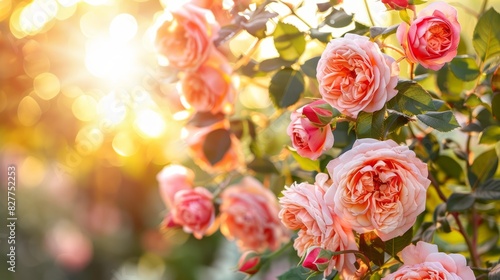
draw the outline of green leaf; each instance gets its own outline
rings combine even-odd
[[[227,129],[218,129],[212,131],[208,133],[203,144],[203,151],[207,159],[211,165],[215,165],[221,160],[222,160],[224,156],[231,146],[230,133]]]
[[[327,16],[326,17],[324,23],[332,27],[339,28],[347,26],[352,23],[353,17],[353,15],[349,15],[343,10],[345,9],[340,8],[339,10],[335,9]]]
[[[433,237],[436,230],[434,223],[430,222],[424,222],[417,230],[413,239],[416,240],[421,240],[425,242],[432,243]]]
[[[275,166],[269,159],[265,158],[256,158],[249,163],[248,163],[247,167],[252,170],[259,173],[274,173],[278,174],[279,173]]]
[[[370,27],[367,26],[356,21],[354,21],[354,29],[351,30],[346,33],[361,35],[363,36],[365,35],[369,32],[370,28]],[[345,35],[344,33],[343,37]]]
[[[382,139],[384,135],[384,120],[386,109],[385,107],[380,110],[372,113],[360,112],[356,120],[356,133],[359,138],[367,138]]]
[[[278,280],[302,280],[306,279],[313,280],[319,280],[323,279],[323,274],[319,274],[309,278],[307,277],[311,274],[311,270],[308,269],[301,266],[297,266],[282,274],[277,277]]]
[[[364,253],[374,264],[380,266],[384,264],[384,256],[385,244],[376,234],[372,232],[360,234],[359,241],[359,245],[360,251]]]
[[[481,16],[478,21],[475,27],[473,34],[473,46],[476,52],[483,61],[485,61],[492,57],[500,54],[500,28],[498,28],[500,25],[500,14],[493,9],[495,8],[491,8]]]
[[[285,68],[275,73],[270,82],[269,90],[271,99],[276,107],[285,108],[294,104],[299,100],[300,96],[304,90],[304,79],[301,73],[290,68]]]
[[[437,73],[437,83],[438,87],[441,92],[441,96],[444,101],[452,102],[456,102],[462,100],[462,93],[464,90],[464,82],[455,76],[449,68],[450,68],[447,63],[445,66],[440,69]]]
[[[401,19],[402,20],[406,23],[410,25],[411,25],[411,20],[410,15],[409,15],[407,10],[405,9],[401,9],[403,10],[399,10],[399,15]]]
[[[483,182],[488,179],[492,178],[495,173],[498,166],[498,159],[495,148],[493,148],[481,154],[476,158],[475,158],[473,163],[471,167],[471,172],[469,172],[469,181],[472,187],[478,182]]]
[[[390,255],[397,259],[400,259],[397,255],[399,252],[411,243],[413,236],[413,228],[408,229],[403,235],[396,237],[387,241],[385,241],[385,246],[384,250]]]
[[[258,67],[260,71],[269,72],[271,72],[279,69],[283,67],[287,67],[291,65],[290,61],[283,60],[283,59],[279,57],[274,57],[276,58],[272,58],[264,60],[260,62]]]
[[[311,38],[319,40],[320,42],[327,43],[332,40],[333,37],[331,32],[323,32],[318,30],[320,29],[316,28],[311,28],[310,30],[310,34],[309,34]]]
[[[425,124],[440,131],[445,132],[450,131],[458,127],[460,127],[457,121],[454,116],[452,111],[445,111],[443,112],[428,112],[424,114],[418,115],[417,114],[417,118]]]
[[[305,63],[300,66],[304,74],[312,78],[316,78],[316,72],[317,74],[316,68],[317,70],[317,65],[321,57],[322,56],[316,56],[304,62]]]
[[[293,25],[287,23],[279,22],[273,34],[274,42],[275,47],[279,54],[282,59],[289,61],[295,61],[302,55],[305,50],[306,44],[306,40],[303,33],[299,29]]]
[[[452,193],[448,199],[446,205],[448,213],[449,212],[461,212],[470,209],[473,205],[475,201],[475,197],[474,194],[470,193]]]
[[[401,115],[397,114],[390,114],[384,122],[384,126],[387,133],[391,133],[402,127],[408,123],[409,119]]]
[[[477,200],[478,199],[489,200],[500,200],[500,180],[490,179],[489,179],[478,187],[475,191]]]
[[[389,108],[403,113],[406,115],[411,116],[426,113],[424,112],[436,110],[435,109],[431,95],[418,84],[414,82],[407,81],[399,82],[396,88],[398,90],[398,94],[387,103]]]
[[[489,126],[481,133],[479,143],[482,144],[496,144],[499,140],[500,142],[500,126],[496,125],[491,125],[493,126]]]
[[[241,24],[245,29],[247,31],[252,35],[258,38],[262,38],[266,37],[266,25],[269,20],[270,19],[276,17],[278,14],[274,12],[270,12],[265,10],[256,14],[254,13],[248,21],[246,22],[243,21]]]
[[[399,24],[388,27],[370,27],[369,32],[370,30],[370,38],[376,38],[377,36],[381,36],[384,38],[392,34],[394,34],[399,26]]]
[[[419,158],[426,162],[430,160],[435,160],[439,155],[440,148],[440,144],[435,135],[430,133],[420,140],[417,141],[415,146],[414,149],[415,152]]]
[[[457,161],[450,157],[445,155],[441,155],[434,161],[438,166],[440,171],[444,172],[448,178],[449,177],[459,179],[464,175],[463,170],[459,163]]]
[[[497,94],[493,96],[492,103],[492,113],[499,122],[500,120],[500,94]]]
[[[450,63],[450,68],[453,74],[458,78],[464,81],[473,81],[479,76],[480,72],[476,63],[474,59],[470,57],[455,57]]]
[[[291,153],[296,162],[299,164],[300,168],[306,171],[320,171],[320,162],[316,160],[312,160],[308,158],[305,158],[299,155],[296,151],[290,150]]]

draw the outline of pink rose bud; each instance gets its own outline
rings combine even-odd
[[[318,271],[321,272],[327,269],[330,261],[332,259],[333,253],[320,247],[315,246],[314,247],[310,247],[307,251],[306,256],[302,264],[303,267],[310,269],[314,271]]]
[[[252,250],[243,253],[240,258],[238,264],[238,271],[251,275],[256,274],[259,270],[262,264],[260,255],[256,252]]]
[[[330,124],[333,118],[334,114],[334,110],[324,99],[319,99],[303,107],[302,114],[314,125],[319,127],[323,127]]]
[[[161,228],[164,229],[166,229],[179,227],[182,226],[178,224],[173,221],[173,217],[172,217],[171,213],[168,213],[163,220],[161,224]]]
[[[409,7],[411,5],[411,1],[405,0],[382,0],[382,3],[386,4],[387,7],[392,9],[399,10],[405,9]]]

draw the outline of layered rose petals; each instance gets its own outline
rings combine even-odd
[[[215,217],[215,209],[212,201],[213,195],[206,189],[202,187],[195,187],[197,188],[186,190],[180,190],[175,194],[173,206],[171,210],[173,222],[182,226],[184,231],[188,233],[192,233],[195,238],[201,239],[214,221]]]

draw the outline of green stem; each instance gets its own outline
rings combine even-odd
[[[375,26],[375,23],[372,16],[367,0],[364,0],[364,2],[367,12],[370,22],[372,26]]]
[[[454,217],[460,232],[464,239],[471,255],[472,266],[478,267],[479,265],[478,257],[476,249],[473,245],[471,241],[468,237],[468,235],[459,217],[458,213],[455,212],[451,214]]]
[[[484,0],[480,11],[478,16],[480,16],[485,12],[488,2],[488,0]]]
[[[431,182],[431,183],[436,190],[437,193],[439,197],[443,202],[447,202],[447,199],[443,192],[441,190],[438,182],[435,178],[431,172],[428,173],[428,178]]]
[[[279,249],[273,252],[268,255],[264,256],[268,259],[271,259],[279,255],[290,248],[293,244],[293,240],[283,246]]]

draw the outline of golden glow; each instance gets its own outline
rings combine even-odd
[[[122,156],[127,157],[132,155],[137,151],[137,147],[135,143],[134,144],[133,136],[128,133],[123,131],[116,134],[113,140],[112,145],[113,148],[116,153]]]
[[[19,168],[19,174],[29,174],[29,176],[19,176],[19,185],[25,187],[33,188],[39,186],[45,178],[45,171],[46,167],[44,163],[39,159],[33,156],[28,156],[22,163]]]
[[[58,0],[59,4],[65,7],[69,7],[74,6],[80,2],[80,0]]]
[[[18,118],[19,121],[22,125],[27,126],[31,126],[35,124],[39,121],[40,118],[42,113],[41,109],[39,105],[34,98],[33,98],[29,96],[25,96],[21,101],[18,106],[18,112],[17,110]]]
[[[136,35],[138,28],[136,19],[130,14],[122,14],[115,16],[111,23],[109,29],[111,39],[118,42],[128,42]]]
[[[88,95],[82,95],[77,98],[74,101],[72,105],[72,111],[76,118],[82,121],[90,121],[94,119],[96,115],[96,107],[97,103],[94,98]]]
[[[96,151],[100,148],[102,144],[104,139],[104,135],[102,131],[96,127],[90,126],[86,126],[88,127],[83,127],[78,133],[76,137],[75,141],[80,148],[81,146],[81,149],[86,149],[87,152],[92,152]]]
[[[127,112],[127,107],[124,101],[120,99],[120,98],[115,92],[111,92],[100,99],[98,105],[98,113],[101,119],[105,120],[111,124],[114,125],[121,123],[125,119]]]
[[[158,113],[150,109],[145,109],[137,112],[135,122],[135,126],[140,135],[150,138],[156,138],[162,135],[166,128],[166,124],[162,116]]]
[[[0,3],[0,21],[4,20],[9,14],[12,7],[12,1],[10,0],[1,0]]]
[[[45,100],[49,100],[55,97],[59,93],[60,89],[60,83],[58,78],[54,74],[47,72],[37,75],[33,82],[34,91],[39,97]]]
[[[59,7],[58,3],[54,0],[35,0],[30,4],[25,7],[22,11],[20,15],[19,21],[21,30],[29,34],[34,34],[42,30],[45,25],[49,22],[54,19],[57,14]]]

